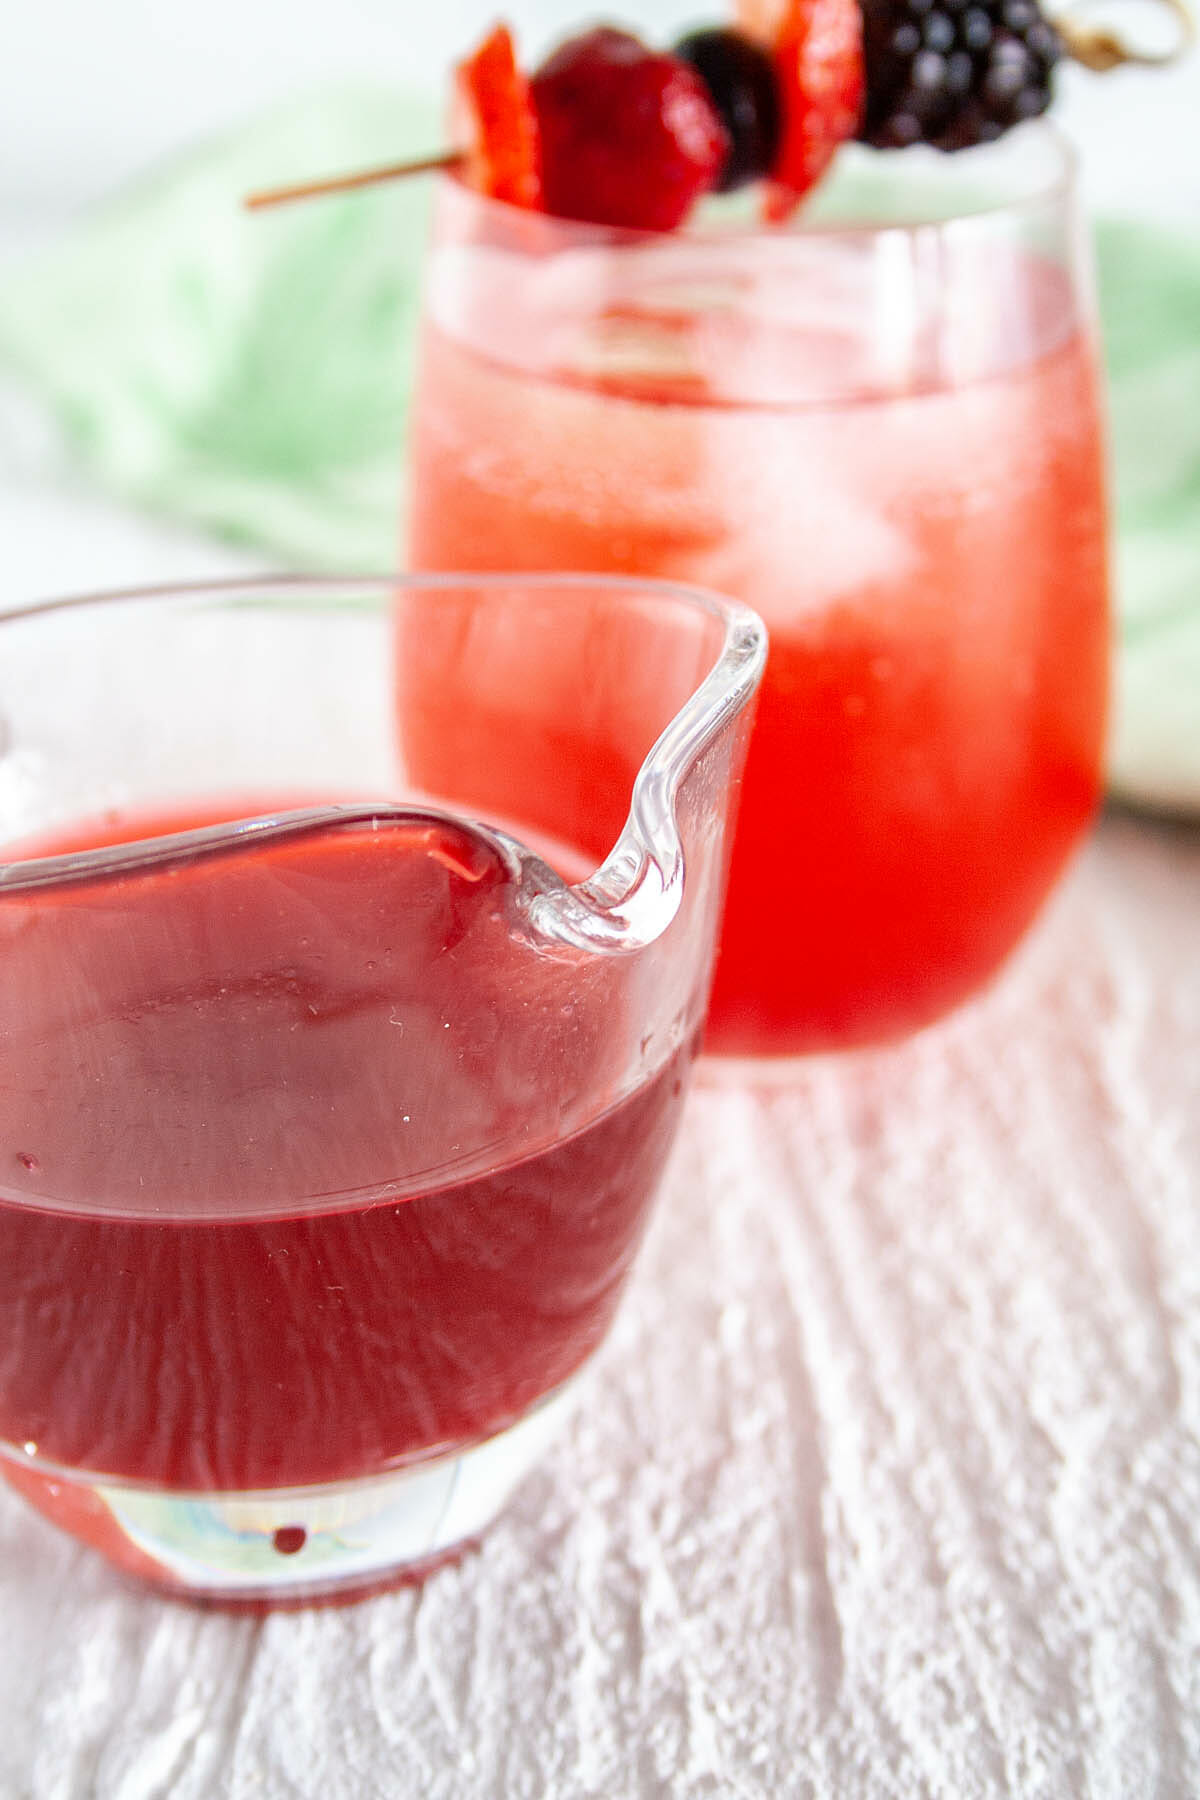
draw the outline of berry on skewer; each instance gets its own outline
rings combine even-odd
[[[1063,41],[1031,0],[972,0],[965,6],[953,0],[862,0],[867,64],[871,71],[866,110],[857,135],[879,148],[902,147],[922,141],[949,152],[996,139],[1013,126],[1044,113],[1051,103],[1053,71],[1064,52]]]
[[[701,72],[678,55],[651,51],[629,33],[602,25],[567,41],[534,73],[530,88],[542,146],[542,174],[549,213],[609,226],[666,231],[678,227],[701,195],[714,190],[730,153],[732,140]]]
[[[703,80],[728,134],[729,148],[713,191],[726,194],[763,177],[773,168],[779,148],[782,121],[778,83],[770,48],[733,28],[709,28],[689,33],[674,46],[674,54],[691,64]]]
[[[543,209],[545,203],[539,123],[529,82],[518,67],[511,32],[502,24],[495,27],[470,58],[455,67],[450,132],[460,149],[458,169],[466,184],[524,209]]]

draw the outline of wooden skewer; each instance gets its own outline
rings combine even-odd
[[[257,210],[305,199],[350,191],[418,174],[454,168],[463,158],[460,151],[445,151],[422,158],[361,171],[252,193],[243,201],[247,209]]]

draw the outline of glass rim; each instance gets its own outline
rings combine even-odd
[[[615,593],[684,605],[721,625],[723,640],[707,672],[676,711],[642,759],[634,780],[626,820],[615,844],[591,875],[575,885],[567,884],[536,855],[502,830],[480,826],[529,865],[531,922],[543,937],[595,953],[644,948],[666,929],[683,899],[684,859],[676,811],[676,793],[691,768],[752,701],[766,664],[767,632],[759,615],[740,601],[695,585],[625,574],[577,572],[420,571],[390,575],[280,574],[107,589],[37,601],[0,613],[0,645],[5,629],[118,605],[172,601],[361,595],[381,598],[405,592],[536,590]],[[418,801],[373,805],[365,802],[226,820],[210,827],[52,856],[0,861],[0,895],[31,894],[75,880],[118,878],[186,856],[231,849],[230,829],[238,826],[241,843],[363,820],[365,814],[461,816]]]
[[[474,569],[399,571],[390,572],[325,571],[252,573],[87,589],[63,595],[52,595],[0,609],[0,633],[11,624],[44,615],[66,613],[115,603],[260,594],[264,597],[325,590],[372,596],[400,589],[424,591],[470,587],[501,590],[524,584],[537,589],[564,587],[595,591],[612,589],[683,601],[721,621],[728,636],[736,636],[740,624],[751,621],[762,624],[754,610],[735,598],[697,584],[626,572]]]
[[[584,245],[636,248],[678,243],[692,247],[791,238],[805,240],[900,237],[959,230],[982,222],[1018,217],[1029,212],[1070,203],[1078,188],[1080,161],[1077,147],[1056,122],[1044,117],[1024,122],[996,141],[963,151],[943,152],[921,144],[902,150],[878,150],[856,144],[851,147],[894,160],[907,156],[936,159],[962,169],[964,157],[994,156],[1010,151],[1015,141],[1041,143],[1050,162],[1045,178],[1019,193],[983,201],[944,216],[925,218],[897,216],[848,220],[796,218],[782,227],[757,218],[720,224],[689,223],[670,231],[599,224],[531,210],[469,189],[453,170],[441,170],[435,177],[436,188],[461,194],[471,205],[505,223],[505,229],[514,233],[534,231]]]

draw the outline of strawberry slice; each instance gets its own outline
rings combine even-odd
[[[738,0],[738,22],[743,30],[772,47],[779,89],[782,120],[780,142],[764,198],[764,214],[771,223],[784,221],[827,168],[840,144],[855,134],[865,97],[860,0]]]
[[[542,204],[541,158],[538,124],[528,82],[518,69],[511,32],[502,24],[495,27],[472,55],[455,68],[451,124],[452,140],[462,152],[461,177],[469,187],[485,195],[527,209],[539,209]]]

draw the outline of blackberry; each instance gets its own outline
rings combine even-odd
[[[1053,69],[1065,50],[1061,39],[1032,0],[862,0],[866,98],[859,139],[882,149],[924,142],[947,152],[994,140],[1014,125],[1043,113],[1051,102]]]
[[[703,80],[729,136],[730,148],[714,190],[727,193],[768,173],[773,166],[780,139],[781,123],[777,81],[769,52],[739,32],[725,27],[692,31],[673,46],[673,54],[690,63]]]

